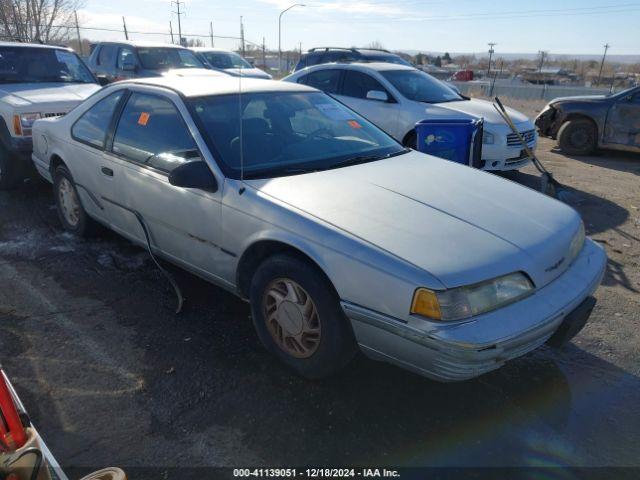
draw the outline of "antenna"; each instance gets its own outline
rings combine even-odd
[[[244,149],[243,128],[243,124],[242,91],[242,74],[241,67],[239,64],[238,69],[238,88],[239,86],[238,95],[239,123],[240,154],[240,178],[242,184],[244,181]],[[243,191],[241,186],[240,194]]]

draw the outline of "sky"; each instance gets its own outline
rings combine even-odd
[[[495,53],[535,53],[543,49],[553,54],[597,54],[602,52],[604,43],[612,45],[608,53],[621,55],[640,54],[640,1],[620,0],[534,0],[528,1],[508,0],[297,0],[307,5],[293,8],[282,16],[282,49],[299,48],[300,42],[304,50],[316,46],[365,46],[375,41],[390,50],[417,50],[437,52],[485,52],[488,42],[496,42]],[[264,40],[269,49],[278,49],[278,16],[282,10],[294,4],[296,0],[187,0],[180,7],[186,13],[181,16],[182,33],[208,35],[211,21],[215,35],[225,37],[240,37],[240,16],[243,20],[246,40],[258,44]],[[176,5],[167,0],[85,0],[84,8],[78,12],[82,27],[119,29],[116,33],[85,29],[81,35],[91,40],[123,39],[121,16],[125,16],[131,39],[169,41],[169,20],[177,37]],[[237,48],[238,40],[217,38],[214,45],[221,48]],[[161,35],[147,35],[132,32],[166,32]]]

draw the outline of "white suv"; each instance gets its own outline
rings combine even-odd
[[[31,133],[32,126],[36,119],[64,115],[74,107],[100,88],[96,79],[83,62],[70,48],[43,45],[0,42],[0,189],[7,189],[13,187],[23,179],[31,165],[32,140]]]
[[[349,64],[325,64],[303,69],[282,80],[305,84],[321,90],[331,95],[360,114],[408,147],[417,148],[415,126],[418,121],[431,118],[446,119],[484,118],[482,170],[512,170],[521,168],[530,162],[518,138],[505,123],[495,110],[491,102],[464,97],[446,84],[423,72],[412,67],[386,63],[353,63]],[[534,125],[524,114],[512,109],[508,109],[509,114],[532,150],[536,148],[537,136]]]

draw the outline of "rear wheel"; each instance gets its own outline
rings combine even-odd
[[[97,225],[95,221],[89,217],[82,205],[74,182],[70,172],[65,165],[61,165],[56,168],[54,174],[54,194],[59,218],[63,226],[66,230],[79,236],[89,236],[95,232]]]
[[[593,122],[587,119],[570,120],[564,123],[559,130],[558,135],[558,144],[562,151],[570,155],[587,155],[593,153],[597,146],[597,130]]]
[[[18,159],[13,158],[8,150],[0,143],[0,190],[6,190],[14,188],[22,181],[23,170]]]
[[[303,376],[309,378],[321,378],[333,374],[345,366],[353,357],[357,350],[351,327],[340,306],[337,295],[324,276],[313,266],[293,256],[285,255],[276,255],[266,260],[258,269],[252,280],[250,295],[253,320],[258,336],[265,347],[282,361]]]

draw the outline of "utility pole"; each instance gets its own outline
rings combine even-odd
[[[127,28],[126,23],[124,15],[122,18],[123,23],[123,27],[126,41],[127,40],[129,40]]]
[[[263,66],[265,69],[266,67],[266,48],[265,37],[263,37],[262,48]]]
[[[603,70],[604,63],[606,58],[607,52],[610,47],[610,45],[609,44],[605,44],[604,47],[604,52],[601,63],[599,72],[597,84],[600,84],[602,74]]]
[[[180,46],[184,46],[183,44],[183,40],[181,26],[181,15],[185,12],[181,12],[180,8],[181,6],[184,2],[183,2],[179,0],[172,0],[171,4],[175,3],[177,10],[174,12],[177,16],[178,26],[179,44]]]
[[[210,44],[212,48],[214,47],[214,43],[213,28],[213,22],[210,22]]]
[[[491,64],[492,62],[493,55],[495,52],[494,47],[498,44],[494,42],[491,42],[487,44],[490,48],[488,54],[489,52],[489,61],[487,73],[487,76],[490,77]]]
[[[170,33],[171,39],[171,43],[174,44],[174,38],[172,26],[172,22],[170,21],[169,20]]]
[[[81,57],[83,54],[83,48],[82,41],[80,33],[79,23],[78,22],[77,11],[74,10],[75,24],[78,42],[78,46]]]
[[[244,58],[245,54],[245,42],[244,33],[243,18],[241,15],[240,20],[240,29],[241,45],[241,49],[242,55]]]

